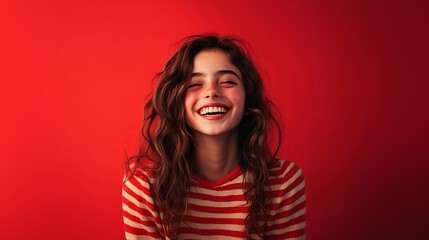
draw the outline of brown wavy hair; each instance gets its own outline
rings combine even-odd
[[[226,54],[230,62],[240,70],[245,91],[245,113],[238,127],[239,137],[239,164],[246,176],[244,181],[249,181],[244,193],[251,208],[246,220],[246,227],[247,233],[256,233],[262,237],[267,222],[266,201],[263,187],[267,185],[269,175],[268,168],[273,163],[281,142],[281,132],[279,123],[274,116],[272,110],[277,108],[265,97],[262,79],[250,57],[248,47],[244,42],[233,37],[221,37],[215,34],[189,36],[182,41],[180,48],[166,64],[164,70],[156,75],[157,85],[144,109],[144,122],[142,128],[142,143],[136,156],[127,158],[127,171],[130,175],[135,173],[136,167],[150,169],[155,179],[153,190],[155,204],[162,213],[162,222],[168,235],[173,238],[177,237],[179,225],[183,218],[186,208],[188,195],[191,183],[195,139],[192,130],[187,124],[185,115],[184,100],[192,74],[194,57],[201,51],[214,49],[219,50]],[[268,134],[278,137],[275,146],[270,152]],[[144,159],[150,160],[152,164],[141,164]]]

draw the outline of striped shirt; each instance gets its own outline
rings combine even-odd
[[[249,206],[244,195],[245,184],[242,180],[245,176],[239,167],[222,179],[212,182],[206,181],[193,175],[191,184],[186,212],[184,216],[184,223],[180,225],[178,239],[260,239],[256,234],[247,236],[245,230],[245,220],[249,212]],[[269,169],[270,173],[268,184],[265,188],[267,199],[268,221],[264,235],[266,239],[305,239],[305,221],[306,207],[305,184],[301,169],[292,162],[281,160],[279,166]],[[155,181],[151,174],[142,171],[143,174],[134,175],[124,183],[122,193],[123,215],[126,239],[170,239],[165,234],[164,228],[161,223],[160,214],[157,210],[151,192],[151,187]]]

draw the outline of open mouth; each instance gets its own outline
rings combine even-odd
[[[224,106],[211,106],[209,107],[204,107],[199,110],[198,113],[203,116],[218,116],[226,113],[227,111],[228,113],[228,108]]]

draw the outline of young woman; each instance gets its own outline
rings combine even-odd
[[[179,49],[167,63],[164,70],[157,75],[159,82],[145,108],[145,115],[142,133],[144,143],[138,155],[127,160],[128,172],[123,188],[123,213],[126,239],[305,239],[305,185],[302,171],[293,163],[275,158],[280,144],[280,127],[271,111],[273,105],[264,96],[262,80],[250,58],[243,43],[234,38],[220,37],[216,35],[199,35],[186,38]],[[271,153],[268,139],[270,135],[279,136],[275,150]]]

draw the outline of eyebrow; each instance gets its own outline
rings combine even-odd
[[[237,78],[241,80],[241,79],[237,73],[235,71],[231,70],[221,70],[217,72],[216,72],[215,76],[219,77],[220,76],[227,74],[232,74],[236,76]],[[196,73],[192,73],[192,77],[198,77],[202,76],[202,77],[206,76],[206,74],[198,72],[194,72]]]

